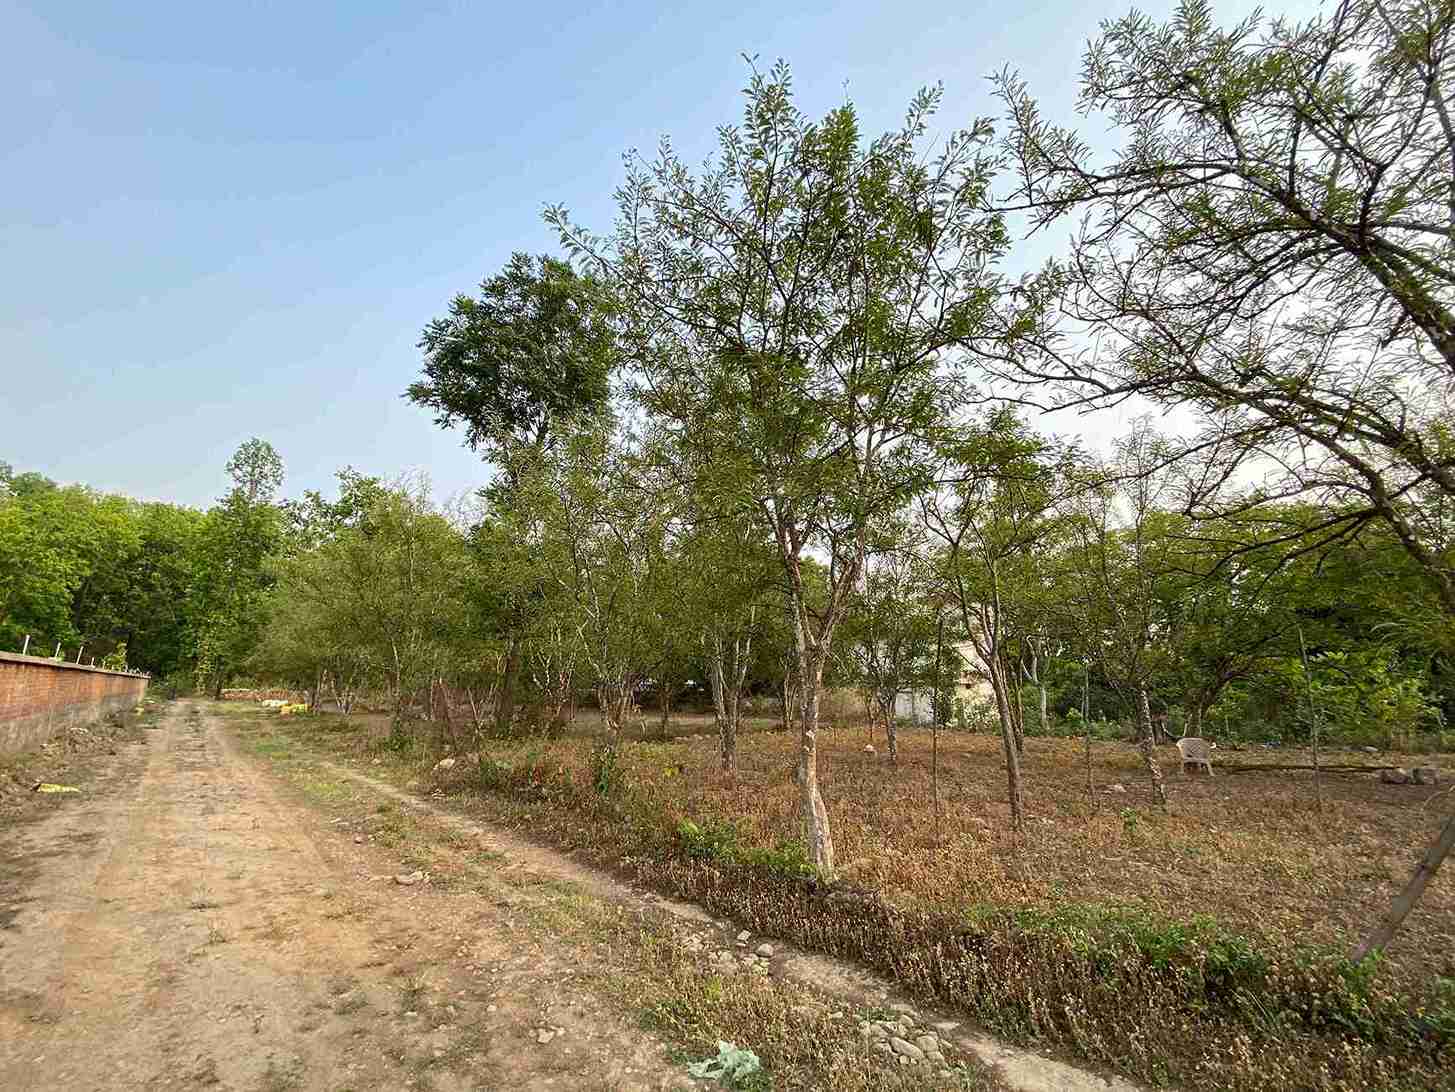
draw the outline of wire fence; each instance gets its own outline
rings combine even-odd
[[[83,660],[87,646],[83,643],[76,645],[73,657],[69,648],[60,640],[56,640],[53,646],[47,638],[25,634],[17,650],[21,655],[63,663],[94,667],[140,677],[150,677],[149,673],[127,665],[106,665],[104,655],[102,664],[96,664],[96,655],[92,654],[88,660]]]

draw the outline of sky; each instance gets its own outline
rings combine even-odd
[[[943,132],[997,111],[985,77],[1007,65],[1020,70],[1052,119],[1073,123],[1081,51],[1101,20],[1125,14],[1128,0],[991,4],[971,2],[502,5],[401,3],[12,3],[0,0],[0,458],[21,469],[143,498],[205,506],[225,491],[227,457],[251,435],[270,440],[287,465],[286,495],[330,488],[341,465],[388,477],[424,470],[442,499],[482,484],[488,469],[400,394],[419,371],[418,333],[452,298],[498,270],[513,251],[558,251],[540,210],[561,202],[588,228],[608,229],[624,151],[653,148],[664,133],[694,161],[711,152],[716,126],[739,118],[748,55],[791,62],[800,107],[815,115],[851,97],[871,134],[896,125],[916,88],[944,82]],[[1012,261],[1037,265],[1058,239],[1021,246]],[[1252,8],[1238,0],[1214,4],[1226,23]],[[1081,122],[1094,145],[1111,141],[1097,121]],[[1171,10],[1169,0],[1141,0],[1154,17]]]

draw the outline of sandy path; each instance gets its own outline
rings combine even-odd
[[[282,797],[196,705],[173,705],[158,728],[118,757],[105,777],[39,820],[0,830],[0,1089],[162,1089],[200,1087],[236,1089],[495,1088],[676,1088],[685,1084],[654,1039],[607,1014],[587,991],[573,992],[568,980],[570,954],[520,943],[489,900],[429,897],[378,878],[390,865],[337,837],[318,814]],[[534,1031],[546,1014],[563,1030],[553,1047],[539,1046]]]

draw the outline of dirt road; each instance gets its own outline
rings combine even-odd
[[[123,1089],[622,1088],[692,1088],[657,1040],[608,1011],[593,992],[574,983],[579,953],[520,935],[508,900],[481,898],[478,890],[451,898],[393,882],[387,853],[340,836],[317,811],[298,804],[257,769],[195,704],[175,704],[155,728],[112,760],[102,783],[87,786],[38,820],[0,829],[0,1089]]]

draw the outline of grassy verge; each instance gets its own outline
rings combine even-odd
[[[556,761],[541,749],[505,748],[476,765],[457,764],[444,779],[427,776],[425,757],[376,745],[366,750],[346,724],[324,720],[278,728],[303,745],[368,763],[370,771],[407,785],[412,779],[452,795],[457,805],[609,867],[628,867],[643,882],[761,932],[874,967],[927,1001],[959,1008],[1007,1039],[1090,1060],[1147,1083],[1211,1089],[1425,1089],[1454,1086],[1455,1011],[1442,981],[1425,997],[1393,992],[1370,967],[1354,968],[1335,953],[1226,929],[1210,918],[1183,921],[1140,909],[1068,899],[1052,911],[985,903],[967,910],[892,903],[870,889],[847,889],[817,882],[793,844],[745,845],[727,820],[685,821],[652,782],[636,782],[602,755],[585,771]]]
[[[848,1092],[908,1092],[913,1089],[988,1092],[1002,1087],[981,1064],[949,1055],[947,1072],[902,1066],[874,1051],[859,1033],[859,1023],[873,1013],[836,1009],[805,988],[792,982],[744,973],[724,974],[708,960],[711,944],[666,916],[649,916],[581,893],[575,886],[502,872],[498,855],[481,851],[477,841],[447,822],[397,805],[355,784],[339,780],[317,761],[321,738],[314,724],[233,712],[232,719],[250,752],[270,763],[305,800],[368,831],[369,842],[387,848],[405,870],[419,869],[429,874],[433,888],[474,893],[495,905],[508,906],[511,916],[534,932],[579,953],[578,965],[593,991],[665,1044],[680,1065],[714,1056],[720,1039],[751,1049],[762,1059],[763,1070],[735,1087],[752,1092],[831,1088]],[[387,770],[403,779],[407,765],[381,762],[371,772]]]

